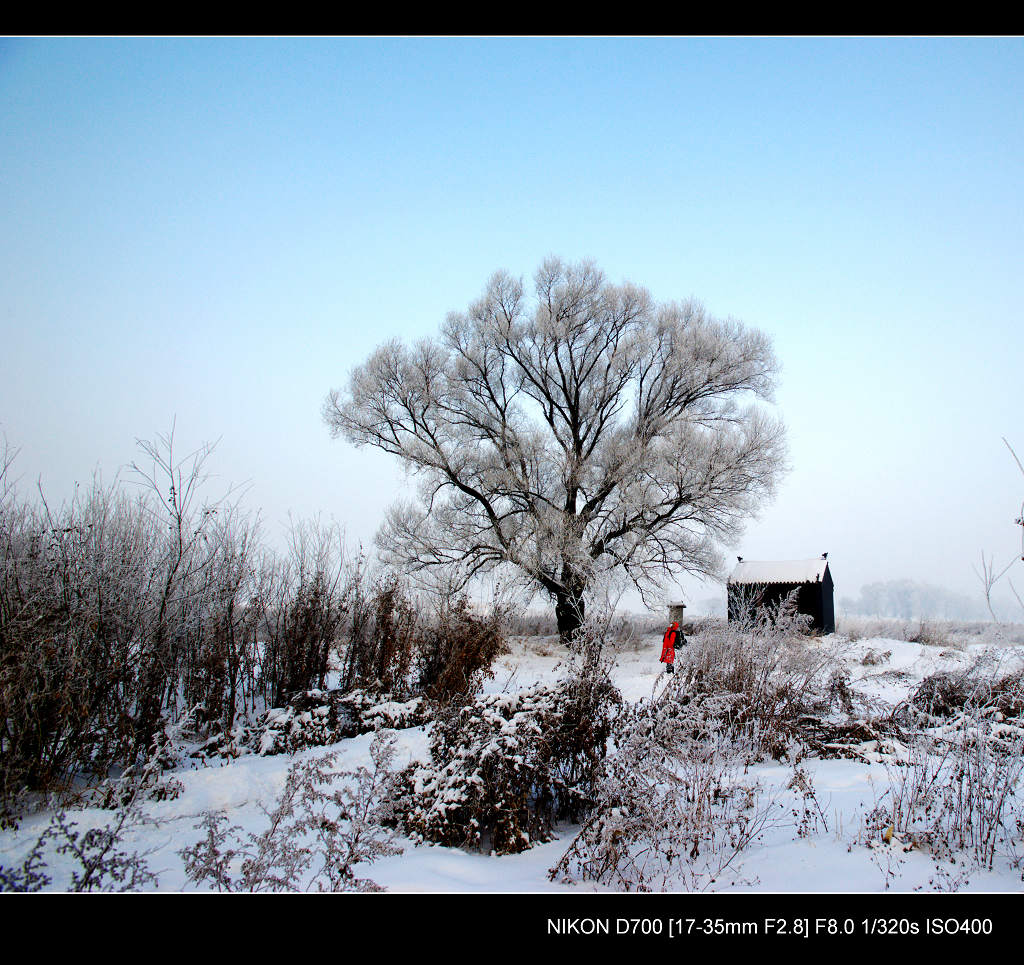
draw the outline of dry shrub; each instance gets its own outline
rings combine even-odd
[[[348,620],[341,664],[340,689],[344,691],[359,689],[390,694],[401,700],[420,693],[436,703],[465,698],[477,691],[484,681],[493,675],[491,663],[508,649],[505,633],[507,611],[497,603],[484,612],[474,612],[465,594],[446,593],[429,597],[414,595],[409,586],[393,573],[386,573],[371,581],[365,570],[359,571],[346,592]]]
[[[329,658],[344,616],[344,602],[338,586],[340,575],[337,569],[328,569],[325,561],[315,565],[311,572],[298,572],[292,581],[286,578],[282,583],[276,605],[265,612],[263,626],[265,640],[262,682],[271,706],[279,706],[296,693],[324,686],[329,667]]]
[[[339,645],[342,651],[340,686],[343,691],[361,688],[403,696],[412,690],[411,671],[418,621],[416,601],[407,585],[394,574],[386,573],[373,578],[361,558],[346,586],[345,594],[347,618],[344,643]]]
[[[407,688],[412,663],[412,652],[415,645],[416,607],[407,590],[394,574],[385,577],[377,587],[374,602],[374,631],[373,646],[364,651],[361,679],[372,682],[382,691],[401,693]]]
[[[482,695],[469,702],[439,706],[431,736],[429,763],[413,765],[402,774],[403,790],[396,802],[396,816],[407,833],[440,844],[489,850],[502,854],[519,852],[550,838],[554,820],[564,818],[575,820],[591,806],[593,785],[610,734],[613,715],[622,701],[599,654],[592,651],[574,658],[566,676],[554,685],[542,684],[511,694]]]
[[[921,620],[916,628],[908,628],[905,633],[906,642],[917,643],[928,646],[943,647],[950,648],[953,644],[945,627],[934,621]]]
[[[899,841],[905,849],[923,848],[942,858],[965,852],[978,867],[992,869],[998,853],[1006,853],[1016,865],[1014,846],[1022,840],[1018,792],[1024,770],[1024,737],[1019,730],[1010,743],[983,720],[964,720],[965,725],[941,736],[923,735],[910,750],[908,763],[897,767],[886,766],[890,785],[866,818],[863,834],[870,845],[877,847],[880,838]]]
[[[951,717],[962,713],[997,712],[1008,718],[1018,718],[1024,715],[1024,670],[1002,675],[991,674],[980,662],[960,672],[941,672],[925,678],[911,697],[911,705],[931,717]]]
[[[782,808],[762,798],[760,786],[746,774],[746,763],[757,751],[748,738],[733,733],[714,712],[710,703],[686,702],[678,679],[671,681],[659,697],[628,709],[617,719],[613,736],[614,750],[603,763],[594,792],[595,803],[581,829],[550,874],[551,879],[593,881],[621,890],[649,891],[675,889],[702,890],[713,885],[724,873],[735,873],[741,852],[764,831],[785,817]]]
[[[892,650],[881,651],[869,649],[864,655],[861,661],[862,666],[877,666],[886,663],[891,658]]]
[[[75,771],[94,769],[103,773],[111,763],[128,755],[135,739],[134,712],[138,690],[138,665],[153,610],[146,567],[158,567],[160,535],[142,503],[96,486],[53,514],[48,507],[6,501],[0,513],[0,797],[8,805],[25,789],[45,792],[66,787]]]
[[[755,623],[738,622],[710,627],[690,637],[675,676],[684,699],[712,708],[735,733],[750,736],[757,754],[769,753],[776,758],[784,756],[792,739],[799,735],[799,720],[804,714],[826,712],[837,700],[849,710],[849,689],[836,674],[839,664],[837,652],[802,634],[799,622],[781,611]]]
[[[273,810],[264,809],[269,824],[262,832],[242,834],[242,828],[228,825],[225,812],[206,812],[197,826],[205,834],[196,844],[179,852],[185,863],[186,874],[191,881],[229,892],[277,892],[316,888],[321,891],[384,891],[372,879],[356,877],[355,869],[380,857],[398,855],[402,850],[382,823],[390,814],[394,738],[381,731],[371,746],[372,768],[360,767],[353,771],[335,771],[336,754],[294,763],[289,769],[283,790]]]
[[[416,644],[416,662],[419,691],[432,701],[442,703],[464,699],[477,692],[484,680],[493,677],[492,664],[497,657],[509,651],[505,633],[506,611],[498,605],[483,614],[472,613],[467,596],[459,595],[452,598],[444,598],[438,604],[436,616],[432,623],[421,627]]]
[[[34,503],[21,499],[0,480],[0,812],[13,821],[26,801],[104,779],[119,768],[143,762],[162,731],[187,721],[196,738],[232,732],[237,714],[247,718],[292,692],[322,685],[345,607],[338,587],[344,556],[338,532],[315,525],[297,525],[289,551],[282,558],[260,548],[256,525],[228,501],[229,493],[206,499],[203,466],[212,446],[178,459],[172,435],[140,446],[152,469],[132,468],[141,487],[130,494],[120,482],[105,486],[98,480],[56,509],[40,494]]]
[[[179,459],[172,434],[141,445],[145,465],[133,467],[137,490],[96,482],[56,509],[40,494],[34,502],[21,499],[7,482],[11,458],[0,446],[0,824],[14,823],[29,802],[102,781],[122,768],[144,762],[160,733],[187,730],[189,739],[232,745],[234,732],[271,707],[285,706],[294,695],[325,688],[329,672],[340,670],[343,690],[365,688],[405,698],[417,687],[415,657],[421,653],[429,664],[426,684],[439,697],[471,692],[503,645],[496,621],[468,613],[464,603],[452,605],[438,624],[418,616],[421,608],[403,583],[389,575],[372,578],[362,557],[348,558],[338,527],[296,522],[285,554],[261,547],[257,525],[229,502],[230,492],[207,499],[204,463],[213,450],[209,445]]]
[[[879,854],[892,856],[894,844],[905,850],[923,848],[939,859],[966,857],[965,867],[992,869],[998,855],[1005,855],[1013,866],[1020,866],[1019,847],[1024,841],[1020,789],[1024,767],[1024,671],[999,674],[998,668],[983,658],[963,671],[938,673],[925,678],[910,699],[893,713],[915,730],[910,735],[907,759],[895,767],[886,766],[890,785],[865,820],[862,838]]]

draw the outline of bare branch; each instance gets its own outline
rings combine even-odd
[[[520,281],[499,271],[465,313],[450,313],[438,337],[407,346],[397,341],[386,342],[352,373],[347,390],[331,390],[321,411],[332,435],[391,453],[423,481],[420,509],[406,506],[391,511],[377,540],[387,560],[410,569],[457,567],[465,575],[511,563],[557,601],[555,606],[581,614],[583,596],[596,574],[619,567],[637,586],[648,590],[681,571],[713,575],[719,566],[715,544],[734,539],[763,499],[770,497],[784,463],[784,428],[755,405],[739,406],[741,396],[770,401],[778,368],[768,337],[731,319],[715,319],[697,302],[657,305],[644,288],[610,283],[593,263],[570,264],[548,257],[535,274],[532,301]]]

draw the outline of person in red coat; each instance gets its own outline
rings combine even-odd
[[[675,648],[678,640],[681,635],[679,631],[679,626],[678,622],[674,622],[669,625],[663,637],[663,649],[659,662],[666,663],[666,673],[674,673]]]

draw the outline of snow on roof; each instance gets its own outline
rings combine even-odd
[[[728,579],[729,584],[796,583],[817,582],[822,580],[828,565],[826,560],[819,557],[815,559],[787,561],[743,561],[739,562]]]

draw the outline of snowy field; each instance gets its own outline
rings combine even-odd
[[[813,821],[799,827],[800,797],[787,787],[793,772],[788,763],[764,762],[750,769],[782,818],[741,854],[741,861],[706,890],[728,892],[896,892],[926,891],[1007,892],[1024,890],[1021,870],[1011,853],[998,853],[991,871],[968,866],[962,859],[942,860],[893,836],[887,841],[866,829],[865,818],[883,795],[907,748],[867,742],[849,759],[806,759],[802,764],[813,781],[819,809]],[[226,811],[230,824],[257,832],[267,825],[262,805],[270,808],[284,786],[287,769],[297,759],[313,758],[336,750],[339,768],[349,770],[368,763],[372,735],[365,734],[325,748],[313,748],[296,755],[260,756],[251,753],[230,761],[192,762],[172,773],[184,788],[175,800],[146,802],[145,813],[154,822],[127,835],[124,846],[142,853],[159,882],[149,888],[161,891],[193,890],[178,852],[201,838],[195,824],[205,810]],[[358,866],[357,872],[392,892],[526,892],[607,891],[593,884],[549,880],[549,873],[579,829],[563,824],[555,839],[518,854],[501,857],[398,839],[403,853]],[[838,648],[857,696],[881,711],[907,699],[923,679],[939,671],[962,670],[982,656],[996,673],[1011,673],[1024,667],[1024,650],[1014,636],[987,635],[978,642],[942,646],[882,637],[851,639],[837,634],[817,640],[811,646]],[[555,638],[516,638],[511,652],[498,659],[487,692],[509,691],[560,677],[561,666]],[[660,635],[639,638],[617,651],[613,678],[627,701],[647,700],[666,681],[659,664]],[[0,864],[9,868],[22,862],[51,817],[44,813],[26,817],[17,830],[0,833]],[[397,730],[398,765],[428,758],[427,727]],[[50,853],[47,859],[52,891],[67,889],[72,866],[66,858]],[[111,812],[94,808],[68,813],[80,828],[99,827],[110,820]]]

